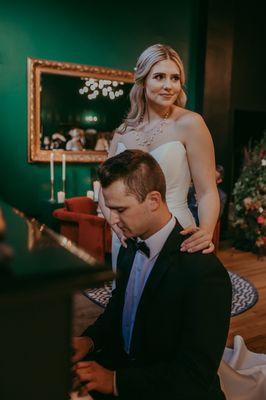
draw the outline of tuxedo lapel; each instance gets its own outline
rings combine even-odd
[[[183,241],[183,237],[180,235],[180,231],[183,229],[176,220],[176,224],[166,241],[154,265],[150,275],[145,286],[141,300],[140,304],[145,301],[149,299],[152,294],[157,288],[160,282],[164,275],[172,264],[172,259],[173,255],[179,254],[181,242]]]
[[[118,268],[118,284],[121,288],[123,292],[125,292],[127,284],[133,264],[136,252],[136,248],[132,239],[128,239],[127,242],[127,249],[122,246],[121,247],[118,256],[117,264]]]
[[[154,290],[162,277],[167,270],[169,263],[166,262],[169,257],[173,252],[178,251],[182,242],[186,237],[179,235],[183,228],[176,219],[176,224],[174,228],[167,239],[158,257],[148,280],[145,286],[144,292],[150,288]],[[121,247],[118,256],[117,264],[118,266],[118,277],[121,284],[126,287],[128,282],[129,278],[136,252],[136,247],[134,243],[134,239],[129,238],[127,241],[127,248]]]
[[[145,315],[145,310],[149,308],[149,305],[152,300],[154,292],[156,291],[163,277],[167,272],[170,267],[174,264],[176,267],[178,254],[180,250],[180,246],[184,238],[179,232],[183,229],[180,224],[176,220],[176,224],[165,243],[154,265],[149,277],[147,281],[140,300],[137,311],[135,321],[132,338],[131,345],[132,353],[135,353],[138,347],[138,341],[141,339],[139,334],[140,330],[142,315]]]

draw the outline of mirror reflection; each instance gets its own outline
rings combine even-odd
[[[60,149],[68,151],[81,151],[85,150],[108,151],[110,141],[112,137],[114,129],[120,125],[129,107],[129,94],[132,84],[110,79],[101,79],[90,77],[82,77],[45,73],[41,73],[41,121],[40,146],[42,150],[55,150]]]
[[[54,162],[62,161],[62,153],[66,154],[66,161],[83,163],[104,161],[115,129],[120,125],[127,113],[130,105],[129,95],[134,79],[134,74],[130,71],[79,64],[28,58],[28,162],[49,162],[51,153],[53,152]]]

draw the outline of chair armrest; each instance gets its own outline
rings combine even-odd
[[[56,218],[63,221],[75,222],[79,223],[82,220],[92,221],[94,224],[98,224],[101,226],[103,226],[105,219],[92,214],[73,212],[66,210],[66,208],[61,208],[53,211],[53,216]]]
[[[61,208],[53,211],[53,216],[58,219],[64,221],[77,222],[78,220],[78,213],[74,212],[70,212],[65,209],[67,208]]]
[[[79,213],[74,213],[76,214],[77,222],[86,221],[91,224],[96,225],[102,227],[105,225],[106,220],[103,218],[96,215]]]

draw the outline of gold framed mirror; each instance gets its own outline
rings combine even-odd
[[[129,71],[63,62],[51,61],[42,59],[28,58],[28,162],[50,162],[50,152],[54,152],[54,161],[61,161],[63,152],[66,156],[66,161],[80,163],[101,162],[106,159],[108,148],[115,128],[119,126],[129,109],[129,93],[133,83],[134,73]]]

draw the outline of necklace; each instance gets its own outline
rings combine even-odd
[[[136,130],[136,140],[139,145],[144,146],[149,146],[153,141],[155,137],[156,136],[161,135],[163,132],[163,128],[169,115],[169,110],[163,117],[160,122],[158,126],[151,129],[151,135],[149,136],[146,135],[144,131],[144,138],[141,138],[140,134],[138,130]]]

